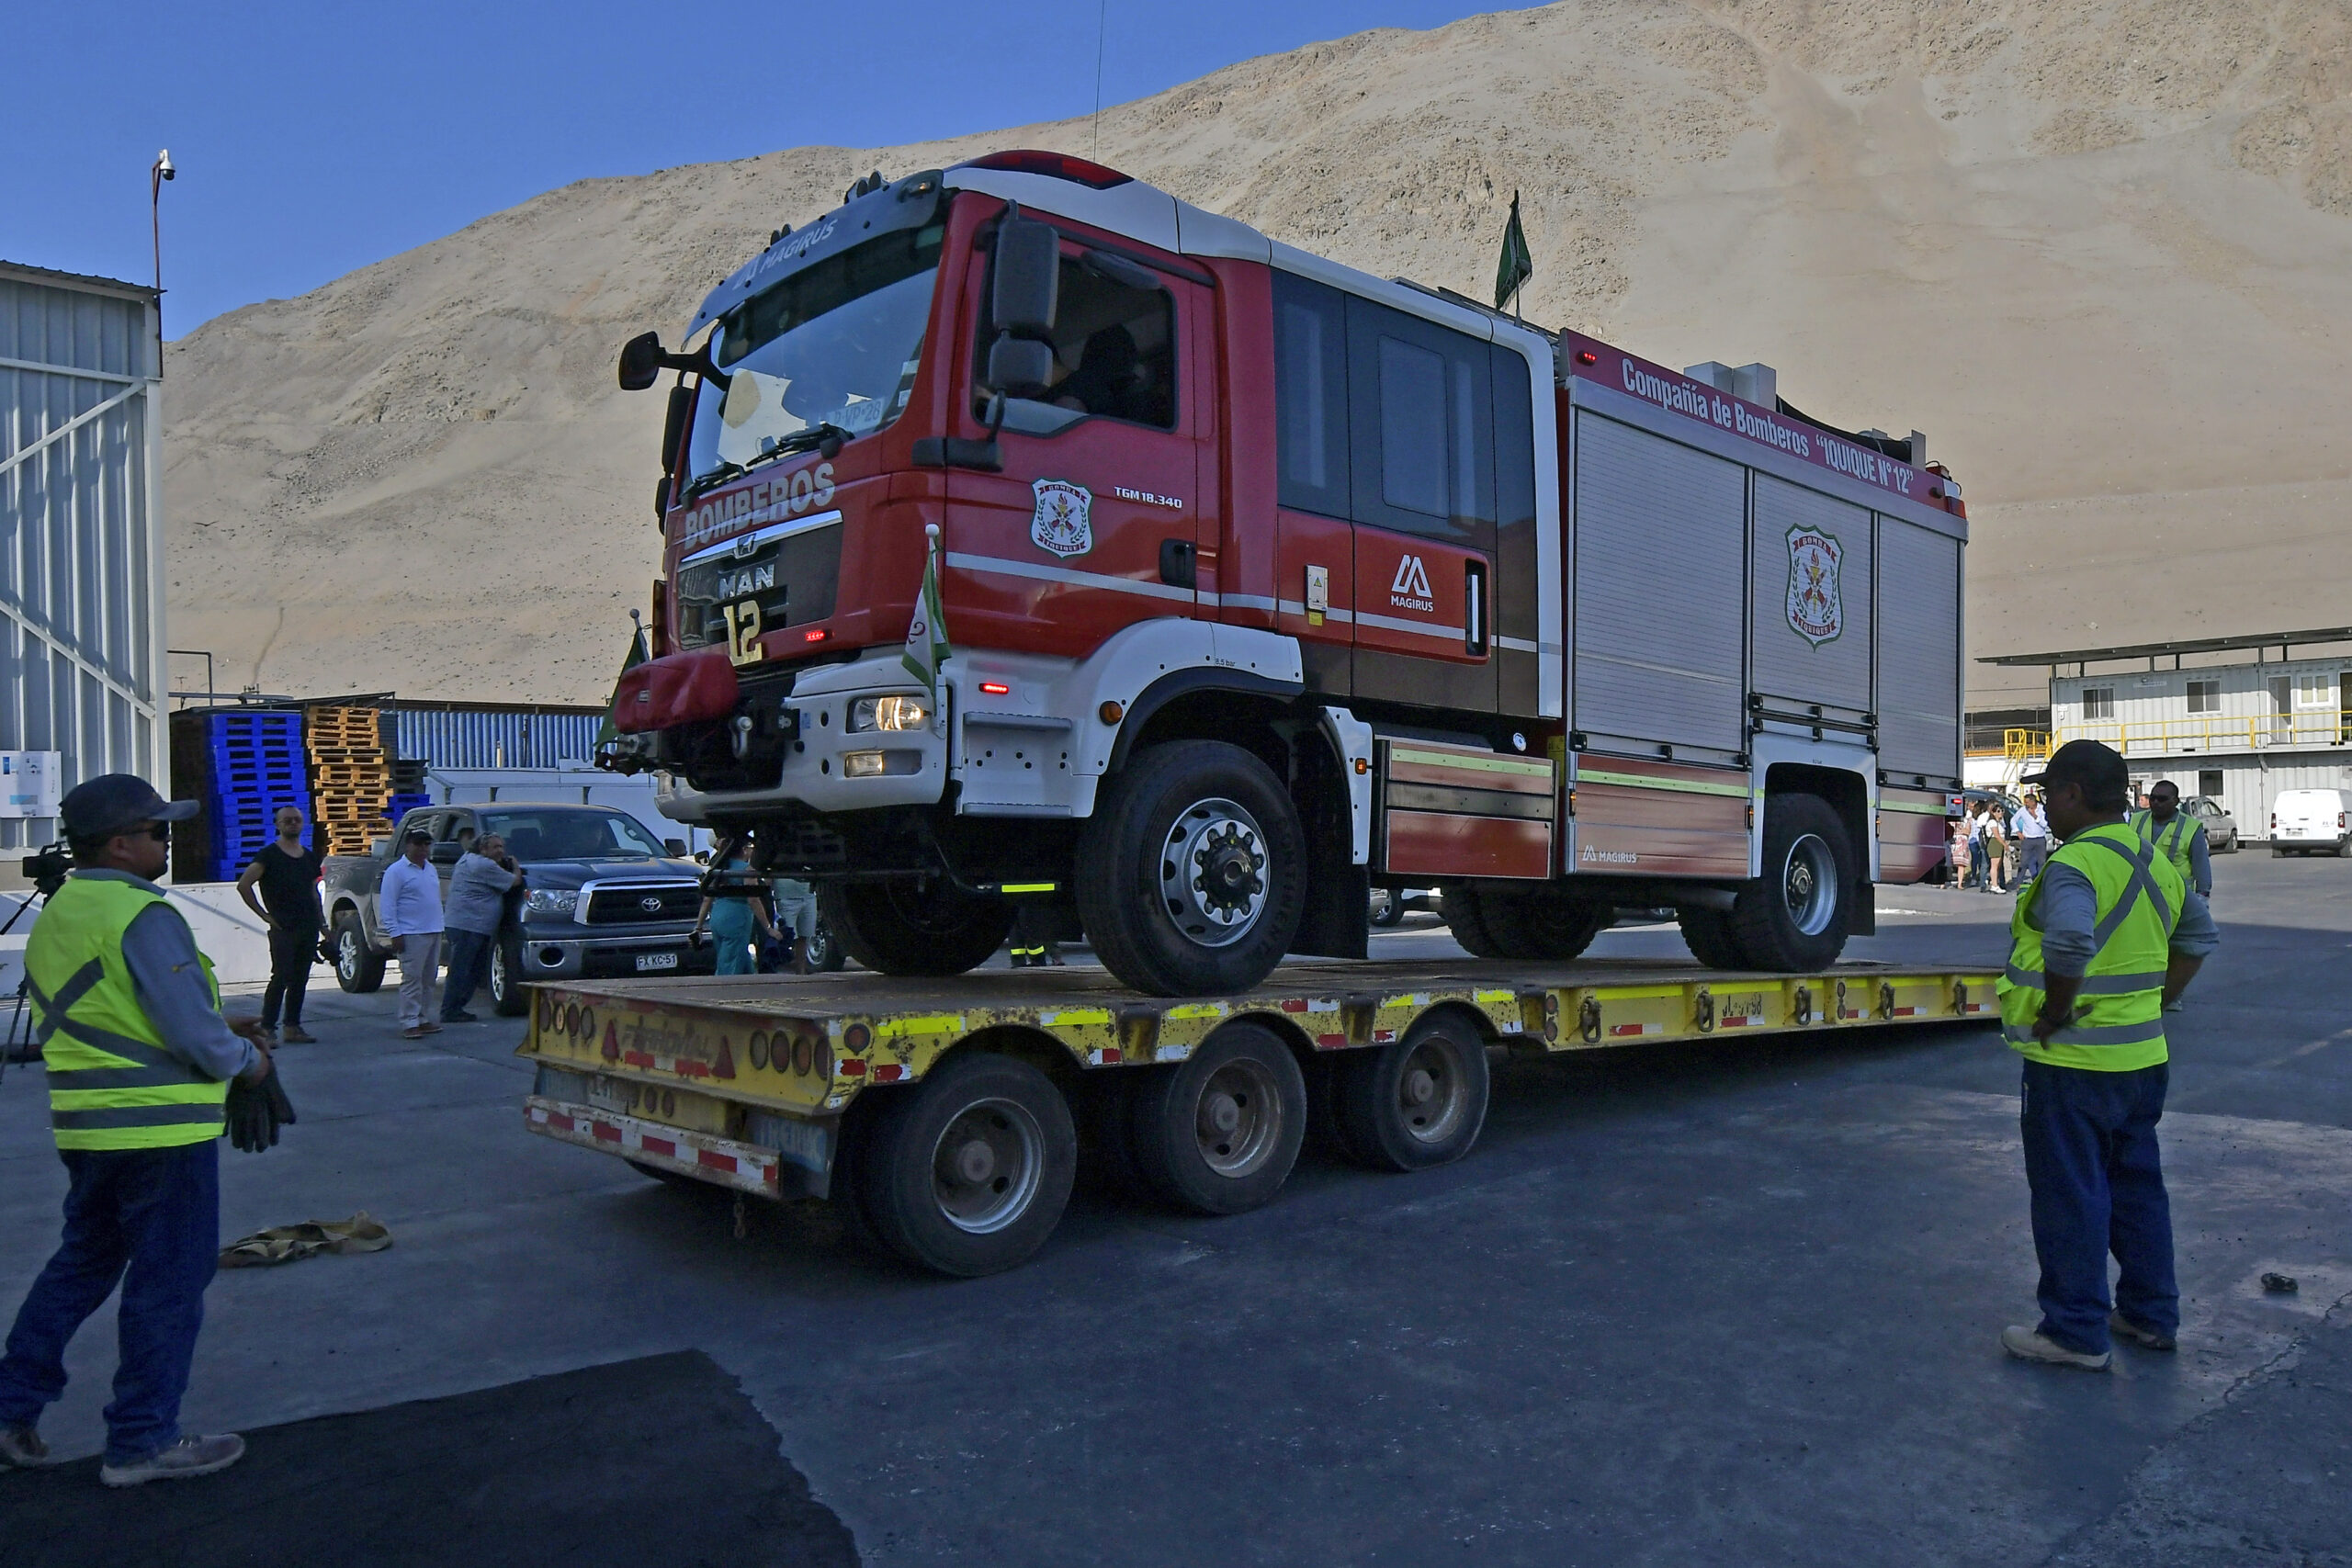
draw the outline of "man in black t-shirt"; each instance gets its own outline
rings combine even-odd
[[[276,817],[278,838],[264,848],[240,876],[236,886],[243,901],[268,926],[272,972],[265,993],[261,1022],[272,1043],[314,1043],[316,1038],[304,1031],[300,1021],[311,969],[320,943],[322,917],[316,888],[324,852],[305,846],[300,837],[305,824],[302,811],[290,806],[279,808]],[[282,1004],[284,1029],[278,1030]]]

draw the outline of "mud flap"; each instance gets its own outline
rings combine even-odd
[[[1876,933],[1874,886],[1865,878],[1857,881],[1852,890],[1848,928],[1849,936],[1871,936]]]

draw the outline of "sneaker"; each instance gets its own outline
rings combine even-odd
[[[2070,1349],[2047,1337],[2035,1328],[2013,1325],[2003,1330],[2000,1342],[2007,1353],[2021,1359],[2094,1371],[2109,1371],[2113,1352],[2092,1355]]]
[[[443,1026],[438,1022],[427,1022],[420,1026],[420,1032],[427,1034],[441,1032]]]
[[[285,1026],[281,1035],[283,1043],[302,1044],[317,1043],[316,1037],[311,1034],[297,1024],[289,1023]]]
[[[2177,1349],[2177,1341],[2174,1336],[2145,1327],[2131,1320],[2120,1312],[2110,1314],[2109,1321],[2110,1333],[2151,1351],[2172,1352]]]
[[[2185,1003],[2181,1000],[2177,999],[2165,1005],[2162,1010],[2167,1013],[2178,1013],[2184,1010]]]
[[[190,1478],[213,1473],[236,1463],[245,1453],[244,1440],[234,1433],[211,1436],[189,1436],[143,1459],[121,1465],[102,1464],[99,1477],[105,1485],[118,1488],[141,1484],[151,1481]]]
[[[28,1469],[46,1467],[56,1462],[45,1443],[32,1426],[0,1426],[0,1466]]]
[[[404,1039],[417,1039],[423,1037],[427,1032],[423,1026],[412,1026],[401,1029],[401,1037]]]

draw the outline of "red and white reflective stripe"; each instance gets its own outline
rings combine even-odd
[[[1621,1037],[1661,1034],[1667,1032],[1667,1025],[1656,1022],[1613,1024],[1608,1029],[1609,1035]]]
[[[1717,1021],[1720,1028],[1736,1028],[1749,1026],[1754,1021],[1751,1016],[1745,1014],[1724,1016]]]
[[[577,1144],[692,1171],[704,1179],[757,1192],[774,1193],[779,1182],[779,1162],[773,1153],[747,1145],[619,1114],[533,1096],[526,1100],[526,1119],[529,1130]]]
[[[1120,1065],[1124,1059],[1122,1047],[1093,1047],[1088,1051],[1088,1062],[1092,1066]]]

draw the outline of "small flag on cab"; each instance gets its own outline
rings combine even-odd
[[[938,525],[926,525],[926,558],[921,589],[904,646],[901,661],[911,677],[922,682],[936,703],[939,667],[951,651],[945,628],[938,577]]]
[[[1497,274],[1495,302],[1498,311],[1510,302],[1517,319],[1516,298],[1533,273],[1532,258],[1521,221],[1519,194],[1515,189],[1512,199]]]

